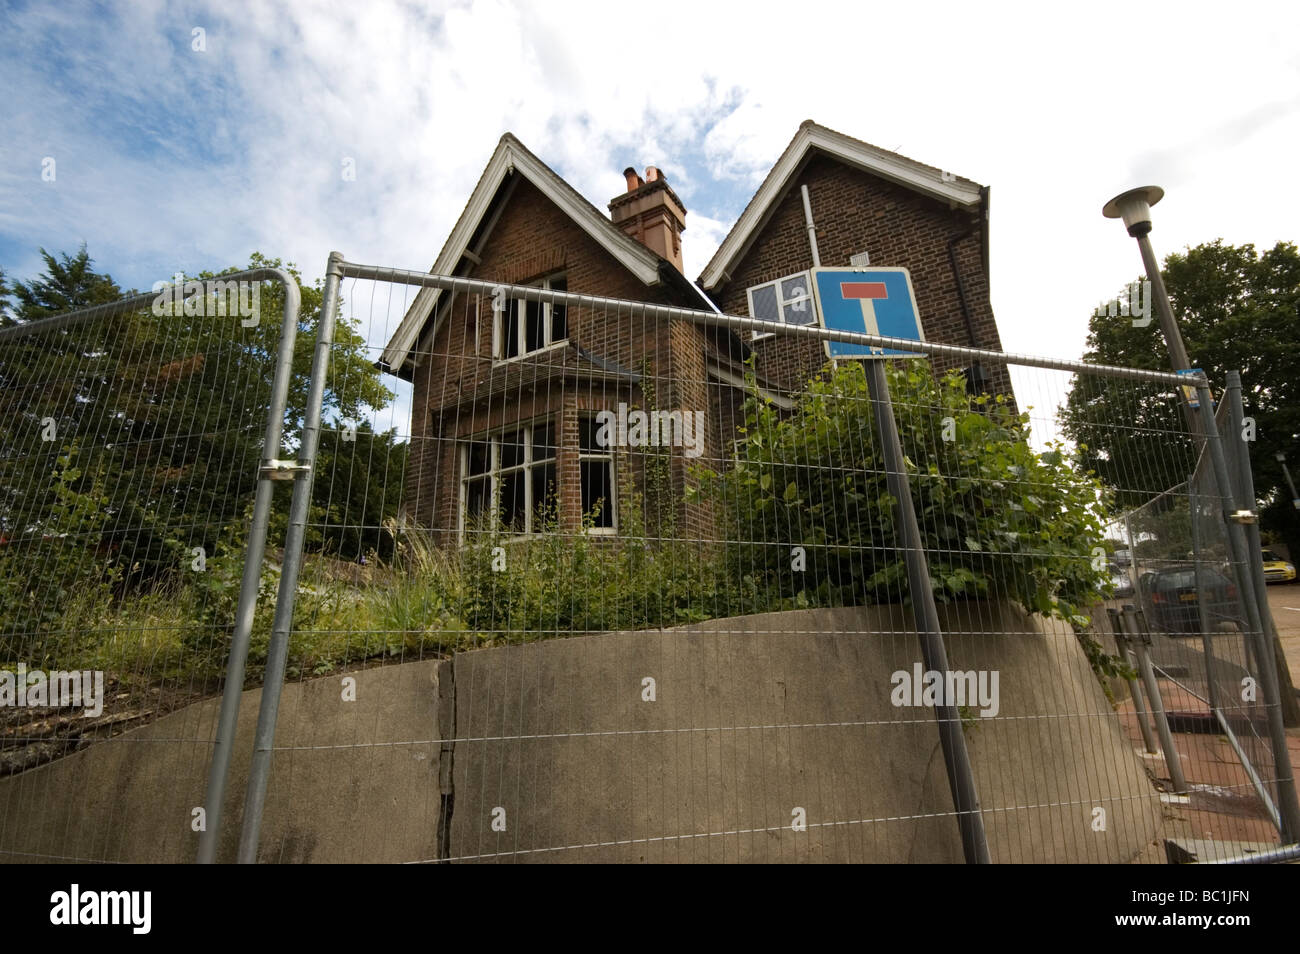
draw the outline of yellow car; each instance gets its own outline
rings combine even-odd
[[[1266,583],[1285,582],[1293,582],[1296,578],[1296,570],[1293,564],[1282,560],[1272,551],[1268,549],[1262,549],[1262,555],[1264,575]]]

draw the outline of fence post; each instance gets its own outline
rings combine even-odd
[[[294,480],[283,564],[278,592],[255,738],[238,853],[239,863],[255,863],[281,693],[286,665],[298,576],[301,567],[321,422],[323,398],[333,339],[342,255],[333,251],[329,258],[313,359],[304,426],[298,462],[293,474]]]
[[[1148,718],[1147,711],[1136,677],[1127,677],[1125,680],[1128,686],[1143,739],[1146,752],[1152,754],[1159,752]],[[1136,664],[1136,655],[1129,644],[1129,639],[1125,632],[1119,611],[1111,606],[1106,609],[1119,653],[1127,665]]]
[[[1198,598],[1197,606],[1201,632],[1202,649],[1205,659],[1208,701],[1211,709],[1216,711],[1221,708],[1216,680],[1215,661],[1212,632],[1212,623],[1206,601]],[[1205,592],[1203,584],[1203,557],[1206,551],[1201,542],[1198,527],[1201,504],[1194,477],[1188,481],[1188,502],[1189,520],[1195,565],[1194,569],[1196,590],[1198,594]]]
[[[1256,632],[1257,663],[1263,679],[1277,785],[1277,804],[1284,843],[1300,841],[1300,807],[1287,742],[1282,710],[1283,703],[1271,614],[1268,606],[1257,519],[1237,523],[1228,514],[1230,535],[1238,562],[1246,575],[1238,578],[1238,590],[1244,594],[1246,606],[1255,605],[1256,613],[1251,623]],[[1225,492],[1232,492],[1238,512],[1255,512],[1254,485],[1248,453],[1241,447],[1238,454],[1238,481],[1225,485]],[[1242,424],[1241,381],[1239,371],[1227,373],[1227,396],[1230,425],[1239,437]],[[1217,447],[1216,469],[1227,470],[1221,445]],[[1202,389],[1202,403],[1208,396],[1208,389]]]
[[[1275,670],[1278,674],[1279,691],[1284,723],[1294,725],[1300,723],[1300,715],[1294,690],[1288,698],[1286,690],[1293,687],[1288,665],[1275,637],[1276,629],[1267,594],[1267,587],[1262,564],[1262,544],[1257,519],[1244,525],[1250,549],[1250,568],[1265,638],[1260,651],[1268,650],[1275,661]],[[1236,494],[1238,506],[1254,510],[1256,505],[1252,467],[1248,451],[1243,445],[1236,448],[1237,475],[1240,481]],[[1240,439],[1245,414],[1242,402],[1240,371],[1229,371],[1225,377],[1230,429]]]
[[[205,829],[201,834],[197,862],[215,863],[222,820],[227,777],[232,756],[240,702],[244,687],[244,672],[258,594],[274,485],[266,475],[259,475],[250,530],[214,746],[205,796]],[[279,455],[302,295],[290,273],[281,272],[279,278],[285,290],[285,303],[271,399],[263,446],[263,462],[273,459]]]
[[[897,525],[907,567],[913,608],[926,670],[941,673],[947,686],[948,661],[932,589],[923,542],[913,503],[900,439],[893,411],[883,359],[867,359],[866,363],[870,395],[881,440],[888,485],[896,501]],[[977,793],[959,711],[946,700],[935,711],[953,801],[957,812],[966,863],[987,865],[991,861]]]
[[[1144,625],[1139,627],[1136,609],[1133,604],[1124,604],[1122,618],[1137,657],[1140,671],[1146,691],[1152,715],[1160,740],[1164,758],[1175,793],[1186,794],[1189,790],[1181,765],[1181,758],[1175,747],[1159,688],[1147,648],[1150,636]]]

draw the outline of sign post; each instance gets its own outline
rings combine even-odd
[[[827,352],[830,359],[865,358],[871,404],[881,441],[888,488],[896,501],[896,523],[908,573],[914,615],[925,669],[939,673],[947,685],[948,661],[934,597],[923,540],[916,515],[883,360],[892,357],[921,357],[915,353],[827,340]],[[825,328],[916,340],[924,340],[907,269],[895,268],[838,269],[813,268],[813,285],[818,319]],[[959,711],[949,698],[936,708],[936,718],[966,863],[988,864],[991,860]]]

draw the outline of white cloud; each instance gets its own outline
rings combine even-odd
[[[818,3],[733,5],[666,2],[628,8],[593,2],[524,4],[480,0],[425,9],[398,3],[213,5],[183,17],[162,3],[108,8],[100,21],[45,6],[24,10],[25,34],[61,43],[75,69],[62,76],[42,71],[36,53],[0,68],[18,108],[0,120],[0,229],[24,247],[73,248],[83,237],[101,263],[150,275],[243,262],[253,248],[296,262],[310,280],[333,248],[357,260],[423,270],[432,262],[502,132],[511,130],[599,207],[621,190],[621,168],[659,164],[692,210],[683,247],[692,275],[703,266],[753,188],[805,118],[992,185],[993,293],[1007,349],[1077,357],[1091,305],[1137,274],[1140,264],[1131,241],[1098,211],[1109,196],[1144,179],[1167,186],[1152,238],[1162,254],[1215,237],[1266,244],[1295,235],[1300,193],[1287,165],[1298,144],[1293,5],[1165,5],[1099,4],[1058,10],[1029,5],[971,13],[970,5],[939,3],[884,9]],[[44,188],[34,170],[48,150],[60,156],[58,187]],[[193,26],[207,29],[207,53],[188,49]],[[36,270],[28,259],[1,263],[19,277]],[[342,158],[356,159],[357,181],[340,180]],[[1243,184],[1267,183],[1267,196],[1249,195]],[[741,196],[719,209],[717,194]]]

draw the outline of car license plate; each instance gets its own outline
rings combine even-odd
[[[1196,602],[1197,598],[1196,593],[1185,593],[1180,595],[1179,599],[1183,602]]]

